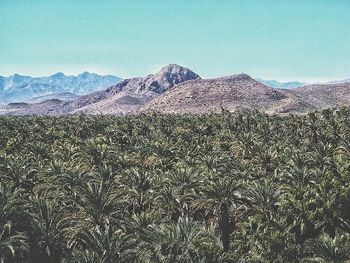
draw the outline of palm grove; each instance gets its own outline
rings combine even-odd
[[[137,262],[346,262],[350,259],[350,113],[347,108],[327,110],[303,116],[270,116],[255,112],[245,112],[198,115],[144,115],[117,117],[109,116],[33,117],[24,118],[12,117],[0,117],[0,262],[100,262],[104,263]]]

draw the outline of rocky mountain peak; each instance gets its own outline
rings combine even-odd
[[[94,78],[96,75],[95,73],[92,73],[85,71],[81,73],[76,77],[78,77],[84,79]]]
[[[149,94],[151,95],[160,94],[176,85],[185,81],[200,79],[200,76],[195,73],[189,69],[176,64],[170,64],[160,69],[157,73],[148,75],[148,76],[141,78],[137,78],[127,79],[120,83],[107,89],[107,92],[118,93],[122,91],[132,91],[132,92]]]
[[[30,77],[18,74],[15,74],[7,78],[9,79],[13,82],[21,82],[21,81],[29,79]]]
[[[176,64],[169,64],[161,69],[160,71],[153,75],[150,75],[145,78],[145,82],[144,89],[152,91],[158,93],[162,93],[167,90],[180,83],[191,80],[200,79],[200,76],[195,73],[189,69]]]
[[[247,74],[243,73],[239,73],[241,74],[230,75],[222,78],[222,79],[236,81],[251,81],[255,82],[255,80]]]
[[[180,82],[196,79],[200,78],[200,76],[195,73],[191,70],[189,69],[176,64],[169,64],[161,69],[161,70],[154,75],[154,77],[163,78],[164,78],[171,82],[177,80]]]
[[[65,76],[66,75],[62,72],[58,72],[50,76],[52,78],[64,78]]]

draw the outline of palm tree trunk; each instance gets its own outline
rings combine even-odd
[[[228,210],[229,210],[228,204],[224,203],[222,203],[220,209],[220,220],[219,224],[220,230],[221,240],[223,245],[223,249],[225,252],[229,250],[230,244],[230,225],[229,214]]]

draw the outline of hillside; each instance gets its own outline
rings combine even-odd
[[[185,82],[176,86],[172,89],[146,104],[140,111],[154,111],[164,113],[194,113],[217,112],[224,108],[230,111],[241,110],[257,110],[269,113],[277,113],[281,111],[288,112],[308,111],[310,107],[300,99],[296,97],[289,91],[271,88],[260,83],[245,74],[236,75],[212,79],[204,79]]]
[[[343,82],[345,83],[329,84],[320,84],[310,85],[294,89],[292,90],[293,95],[301,99],[311,105],[315,109],[322,109],[339,106],[350,105],[350,82]]]

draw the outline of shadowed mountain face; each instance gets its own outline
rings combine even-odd
[[[81,97],[73,101],[64,101],[53,99],[38,103],[30,104],[15,104],[9,105],[1,110],[0,114],[21,115],[39,115],[86,114],[120,114],[149,112],[172,113],[194,113],[217,112],[223,108],[231,111],[240,110],[257,110],[271,114],[305,113],[315,110],[344,105],[350,105],[350,83],[328,84],[315,84],[292,89],[278,89],[269,87],[253,79],[245,74],[240,74],[212,79],[202,79],[190,69],[173,64],[163,68],[157,73],[142,77],[127,79],[102,91],[98,91]]]

